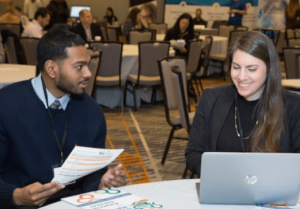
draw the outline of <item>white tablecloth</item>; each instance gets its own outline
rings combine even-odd
[[[181,180],[165,181],[149,183],[133,185],[118,188],[124,191],[129,192],[137,196],[148,199],[156,203],[161,204],[166,208],[171,209],[254,209],[256,206],[248,205],[216,205],[200,204],[198,198],[196,187],[196,183],[198,183],[200,179],[191,179],[187,180]],[[78,208],[67,203],[62,202],[58,202],[48,206],[42,207],[42,209],[75,209]]]
[[[35,77],[36,69],[37,68],[33,65],[28,65],[10,64],[0,64],[0,89],[10,84],[20,81],[29,79]]]

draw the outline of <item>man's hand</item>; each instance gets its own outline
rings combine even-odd
[[[63,185],[59,185],[59,183],[57,182],[53,182],[45,184],[42,184],[38,182],[36,182],[34,183],[22,188],[18,188],[14,190],[13,195],[13,199],[16,205],[21,206],[19,205],[32,206],[42,206],[51,195],[66,187]]]
[[[112,187],[118,187],[126,185],[126,175],[124,171],[122,169],[121,171],[122,165],[123,164],[120,164],[115,167],[108,170],[103,176],[100,183],[99,188],[100,189],[102,189]]]
[[[182,53],[187,53],[187,49],[183,46],[184,47],[180,47],[179,49],[181,52]]]

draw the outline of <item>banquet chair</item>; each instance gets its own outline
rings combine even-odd
[[[230,32],[231,30],[232,32],[235,28],[235,26],[231,25],[220,25],[219,28],[219,36],[225,37],[229,38]]]
[[[90,46],[101,50],[102,54],[101,61],[99,66],[99,70],[96,79],[96,84],[95,82],[96,87],[102,88],[103,89],[108,88],[112,88],[110,87],[121,89],[122,91],[121,95],[123,96],[123,84],[121,76],[121,69],[122,57],[123,43],[121,42],[116,42],[106,41],[108,42],[100,41],[96,41],[91,43],[90,42]]]
[[[228,25],[228,21],[224,20],[214,20],[213,25],[212,23],[212,28],[214,28],[219,29],[219,26],[222,25]]]
[[[119,40],[118,32],[119,28],[113,27],[106,27],[106,29],[108,41],[113,41],[118,42]]]
[[[167,30],[167,24],[165,23],[151,23],[149,26],[150,29],[154,29],[156,32],[156,34],[166,34]]]
[[[20,42],[23,48],[26,60],[26,63],[29,65],[36,65],[37,63],[37,47],[40,39],[38,38],[25,37],[21,37],[20,40]]]
[[[278,30],[275,37],[274,42],[274,44],[278,53],[279,56],[282,57],[283,57],[283,47],[287,47],[287,43],[285,39],[285,33],[280,30]]]
[[[197,82],[192,75],[195,74],[199,67],[202,49],[203,41],[204,40],[200,39],[198,40],[189,40],[188,44],[189,44],[187,60],[187,65],[186,69],[187,75],[188,84],[189,88],[192,92],[194,96],[195,101],[197,104],[197,97],[195,91],[195,89],[193,85],[193,80],[195,84],[197,87]]]
[[[183,128],[186,129],[188,134],[190,133],[191,126],[193,122],[193,119],[195,115],[195,112],[188,112],[188,109],[186,101],[186,86],[184,82],[183,74],[182,73],[177,67],[173,66],[172,69],[172,78],[175,95],[176,100],[180,115],[180,122]],[[182,176],[183,180],[185,178],[188,170],[187,165]],[[194,175],[194,174],[193,172],[190,177],[191,179]]]
[[[137,74],[132,74],[128,75],[127,80],[125,86],[124,96],[125,100],[125,107],[126,105],[126,97],[127,91],[132,92],[134,101],[134,109],[136,112],[137,108],[136,93],[136,89],[146,87],[152,87],[152,95],[151,100],[153,104],[155,102],[156,94],[156,89],[161,86],[161,84],[157,62],[160,58],[168,56],[170,46],[170,42],[151,41],[149,42],[138,42],[139,52],[139,66]],[[132,88],[128,88],[129,84]]]
[[[165,57],[157,61],[159,70],[164,98],[165,113],[166,119],[168,124],[172,127],[167,141],[164,153],[162,159],[161,164],[164,164],[173,138],[176,139],[188,139],[186,138],[178,137],[174,137],[174,133],[175,131],[183,128],[183,124],[181,122],[181,116],[179,113],[179,107],[176,99],[179,92],[176,91],[174,84],[172,80],[172,72],[171,70],[174,65],[177,69],[182,72],[182,76],[184,85],[185,86],[184,90],[185,94],[184,99],[187,106],[188,104],[187,90],[186,69],[186,63],[184,57]],[[191,121],[195,113],[191,113],[190,117]]]
[[[94,48],[88,48],[88,49],[91,59],[88,65],[89,69],[90,70],[92,75],[85,90],[86,92],[89,96],[93,96],[94,95],[96,79],[97,75],[98,75],[99,67],[101,61],[102,51]]]
[[[102,35],[102,41],[108,41],[108,38],[107,31],[105,26],[100,26],[100,28]]]
[[[224,69],[225,61],[226,63],[227,52],[223,52],[225,53],[215,54],[210,54],[210,60],[215,61],[221,63],[221,65],[216,67],[220,67],[221,69],[221,71],[224,77],[224,80],[226,80],[226,73]],[[234,30],[232,31],[230,31],[230,33],[228,41],[228,49],[232,41],[234,41],[239,37],[245,33],[247,31]]]
[[[198,70],[193,74],[192,75],[193,79],[197,82],[198,82],[197,87],[200,86],[201,90],[202,92],[203,90],[203,88],[201,80],[203,78],[207,75],[209,63],[209,58],[210,52],[212,45],[213,41],[213,37],[211,36],[206,36],[203,44],[199,66]],[[196,90],[200,93],[199,89]]]
[[[295,37],[293,38],[288,38],[287,41],[289,47],[300,46],[300,39]]]
[[[19,38],[20,36],[21,28],[20,24],[3,23],[2,23],[0,23],[0,31],[4,30],[8,30],[12,32],[18,36]]]
[[[235,30],[239,30],[248,31],[248,27],[246,26],[237,26],[236,25]]]
[[[15,44],[14,39],[12,36],[8,36],[6,39],[6,40],[3,45],[4,49],[6,54],[7,62],[11,64],[17,64],[19,63],[17,55],[16,48]]]
[[[130,44],[134,44],[136,45],[140,42],[152,41],[153,39],[153,33],[150,31],[133,30],[129,32],[129,38]]]
[[[299,78],[299,68],[297,68],[298,64],[298,60],[297,59],[299,53],[300,55],[300,47],[285,47],[284,46],[283,51],[285,62],[286,78],[288,79],[292,79]]]

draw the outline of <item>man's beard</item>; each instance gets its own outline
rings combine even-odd
[[[56,83],[58,89],[66,93],[68,93],[72,95],[81,96],[85,93],[85,89],[83,88],[80,92],[77,87],[80,83],[80,82],[75,86],[67,80],[65,76],[62,74],[61,73],[58,81],[57,84]],[[88,78],[82,81],[86,82],[90,79]]]

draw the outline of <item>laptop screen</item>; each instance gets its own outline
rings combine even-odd
[[[89,10],[87,11],[91,11],[91,7],[89,6],[71,6],[70,15],[70,17],[79,17],[79,12],[84,9]]]

